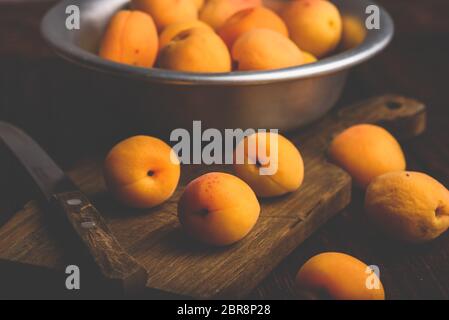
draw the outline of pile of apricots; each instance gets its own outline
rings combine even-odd
[[[132,0],[129,9],[119,11],[111,18],[100,45],[99,54],[102,58],[121,63],[147,68],[156,67],[183,72],[212,73],[224,73],[233,71],[270,70],[298,66],[314,62],[334,52],[340,44],[341,49],[348,49],[357,45],[363,41],[365,33],[361,24],[341,16],[336,6],[327,0],[297,0],[293,1],[263,0]]]
[[[351,175],[356,186],[366,191],[365,206],[365,217],[381,232],[392,238],[414,243],[427,241],[435,239],[449,228],[449,191],[440,183],[424,173],[406,171],[406,159],[398,141],[384,128],[369,124],[361,124],[350,127],[337,135],[330,143],[328,153],[330,161],[344,169]],[[278,134],[258,132],[246,137],[236,146],[235,159],[237,150],[243,150],[244,164],[234,164],[233,173],[211,172],[196,178],[187,185],[178,202],[178,215],[180,223],[188,235],[202,242],[214,246],[227,246],[242,240],[256,225],[261,209],[259,198],[279,197],[299,190],[304,180],[304,161],[298,148],[286,138]],[[178,158],[170,146],[161,140],[148,136],[135,136],[120,142],[107,155],[104,166],[105,181],[110,191],[125,205],[136,208],[150,208],[160,205],[169,199],[177,189],[181,168]],[[332,299],[385,299],[384,288],[375,271],[359,260],[343,253],[327,252],[313,257],[300,268],[297,277],[298,290],[303,297],[314,297]],[[261,175],[259,169],[264,166],[270,167],[270,161],[277,161],[278,170],[273,176]],[[270,150],[277,150],[278,156],[270,158]],[[262,155],[259,151],[261,144],[266,147]],[[248,148],[256,144],[259,148]]]

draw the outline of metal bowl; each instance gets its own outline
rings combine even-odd
[[[307,124],[321,117],[333,107],[339,98],[346,81],[347,72],[353,67],[367,60],[384,49],[392,39],[394,28],[392,20],[388,13],[380,6],[380,29],[368,30],[364,42],[356,48],[338,53],[313,64],[271,71],[253,72],[237,72],[213,74],[184,73],[154,68],[149,69],[120,64],[105,60],[96,55],[101,37],[112,15],[118,10],[128,5],[129,0],[66,0],[60,2],[45,15],[41,25],[43,36],[52,48],[65,59],[100,73],[109,74],[123,85],[123,93],[130,96],[126,89],[132,87],[134,99],[124,106],[128,111],[139,114],[139,118],[148,119],[148,126],[165,124],[170,127],[191,127],[193,120],[202,120],[206,127],[225,128],[274,128],[284,130],[291,130]],[[343,16],[353,16],[363,21],[367,18],[366,7],[376,3],[366,0],[335,0],[334,2],[340,10]],[[67,30],[66,25],[67,14],[66,9],[70,4],[79,6],[81,14],[80,30]]]

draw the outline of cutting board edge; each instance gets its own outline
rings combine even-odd
[[[292,216],[284,219],[292,221],[293,227],[289,229],[290,233],[281,240],[276,246],[274,250],[278,247],[282,247],[284,243],[291,239],[295,239],[295,234],[301,232],[305,224],[316,225],[316,221],[312,218],[320,218],[319,226],[313,229],[309,229],[298,241],[294,241],[287,247],[282,255],[278,254],[275,259],[269,259],[274,262],[269,267],[265,267],[263,272],[257,277],[257,281],[250,281],[254,284],[243,291],[239,285],[239,291],[231,286],[225,288],[220,293],[207,295],[197,295],[187,294],[197,300],[220,299],[228,299],[231,297],[237,299],[241,299],[246,297],[289,255],[327,222],[340,213],[350,204],[352,196],[352,179],[345,171],[345,181],[342,181],[340,188],[327,201],[321,201],[313,210],[306,219],[301,222],[300,218],[295,222]],[[329,210],[327,215],[319,215],[326,210],[327,206],[335,206],[335,210]],[[259,261],[266,261],[267,256],[261,256]],[[154,289],[154,287],[146,287],[150,289]],[[157,287],[157,290],[164,290]]]

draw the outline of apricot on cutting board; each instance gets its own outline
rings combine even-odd
[[[301,51],[291,40],[277,32],[266,29],[255,29],[242,34],[234,44],[232,50],[232,57],[235,64],[237,65],[237,69],[242,71],[259,70],[267,70],[285,68],[300,65],[304,63],[304,57]]]
[[[261,0],[208,0],[204,5],[201,10],[199,15],[200,19],[208,24],[213,28],[217,30],[224,24],[227,19],[237,12],[244,9],[259,6],[261,5]]]
[[[122,10],[115,14],[109,24],[101,42],[99,52],[99,56],[105,59],[120,63],[128,64],[143,67],[152,67],[156,59],[158,48],[158,37],[156,28],[152,18],[143,12],[137,11]]]
[[[132,6],[134,9],[143,11],[152,16],[159,31],[160,31],[167,26],[174,23],[185,22],[195,20],[198,18],[198,10],[197,6],[193,0],[132,0]]]
[[[300,269],[297,275],[296,280],[298,290],[302,293],[310,293],[320,299],[345,300],[385,300],[385,295],[383,286],[377,275],[369,269],[367,265],[361,261],[347,254],[332,252],[327,252],[315,256],[308,260]]]
[[[282,12],[282,16],[288,28],[291,39],[303,50],[309,52],[315,56],[321,58],[332,52],[336,48],[340,41],[342,32],[342,23],[340,14],[335,5],[328,1],[322,0],[298,0],[292,1],[286,5]]]
[[[286,25],[278,15],[272,11],[261,6],[259,7],[250,8],[239,11],[232,16],[219,28],[218,33],[230,49],[239,36],[253,29],[269,29],[278,32],[288,38],[288,31]]]
[[[166,45],[161,49],[158,62],[160,67],[167,69],[187,72],[210,73],[228,72],[231,71],[231,60],[229,52],[225,44],[219,36],[213,32],[203,27],[185,30],[179,33]]]
[[[350,174],[357,185],[365,189],[373,179],[385,173],[396,171],[402,171],[406,169],[406,163],[404,154],[398,142],[388,131],[381,127],[369,124],[359,124],[351,127],[345,130],[334,138],[329,149],[329,155],[333,162],[340,166]]]
[[[300,153],[293,143],[279,134],[267,132],[268,133],[260,132],[249,136],[240,142],[235,151],[234,156],[234,168],[236,175],[248,183],[258,196],[263,197],[271,197],[283,195],[297,190],[302,184],[304,177],[304,165],[302,157]],[[267,169],[269,174],[261,174],[261,168]],[[240,161],[237,157],[241,157]]]
[[[232,244],[242,239],[252,230],[258,219],[260,210],[260,206],[255,194],[249,186],[243,181],[232,175],[224,173],[213,172],[204,175],[196,179],[189,183],[180,199],[178,206],[178,215],[181,224],[188,234],[205,243],[218,246],[223,246]]]
[[[177,23],[168,25],[167,27],[163,29],[163,30],[159,36],[159,48],[161,48],[168,44],[176,35],[183,31],[193,28],[202,27],[212,31],[211,27],[205,23],[199,20],[192,20],[192,21]]]
[[[105,160],[104,167],[104,175],[106,183],[109,189],[121,203],[134,208],[150,208],[161,204],[171,197],[177,186],[180,175],[180,165],[175,154],[170,147],[164,142],[156,138],[147,136],[136,136],[127,139],[119,143],[111,149]]]
[[[380,176],[372,181],[367,190],[365,198],[365,210],[368,217],[372,221],[382,230],[389,235],[404,241],[413,242],[422,242],[432,240],[439,236],[449,228],[449,192],[447,188],[437,181],[426,174],[415,172],[392,172]]]

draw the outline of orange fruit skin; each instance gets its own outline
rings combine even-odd
[[[197,20],[198,16],[198,11],[197,4],[191,0],[132,0],[132,7],[137,10],[143,11],[152,16],[159,31],[171,24],[176,23]]]
[[[189,29],[200,27],[205,28],[213,32],[212,28],[205,23],[199,20],[194,20],[192,21],[184,22],[172,24],[168,25],[160,34],[159,39],[159,47],[160,49],[167,45],[167,44],[171,41],[181,32],[185,31]]]
[[[373,180],[366,191],[365,200],[365,211],[369,219],[382,230],[391,237],[404,241],[415,243],[430,241],[438,237],[449,228],[449,192],[447,188],[431,177],[426,174],[417,172],[404,172],[393,172],[382,175]]]
[[[100,45],[99,56],[105,59],[120,63],[143,67],[152,67],[156,59],[158,48],[158,37],[156,28],[152,18],[143,12],[137,11],[121,10],[111,20]]]
[[[339,12],[335,5],[328,1],[322,0],[299,0],[289,2],[283,10],[281,15],[287,25],[291,39],[303,50],[309,52],[318,58],[322,58],[332,52],[338,45],[340,41],[342,33],[342,20]]]
[[[406,163],[404,154],[397,140],[386,130],[379,126],[368,124],[361,124],[350,127],[335,137],[330,146],[329,151],[329,155],[332,161],[348,172],[352,177],[356,185],[362,188],[366,188],[371,181],[376,177],[388,172],[397,171],[402,171],[406,169]]]
[[[195,4],[198,10],[199,10],[203,7],[205,0],[192,0]]]
[[[280,196],[298,190],[302,184],[304,179],[304,163],[301,154],[294,144],[284,137],[278,134],[272,133],[264,133],[260,132],[247,137],[241,141],[234,154],[234,170],[237,176],[249,184],[259,197],[271,197]],[[260,175],[261,164],[266,168],[275,163],[276,161],[276,172],[272,175]],[[238,150],[243,150],[243,156],[244,163],[237,165],[237,152],[242,152]],[[277,153],[278,157],[271,157],[270,150]],[[259,153],[259,146],[265,146],[265,151]],[[273,144],[278,144],[274,148]],[[251,163],[247,160],[252,159]],[[248,146],[256,146],[250,148]]]
[[[278,0],[262,0],[263,6],[264,6],[277,13],[280,14],[285,7],[289,2],[288,1]]]
[[[342,17],[342,24],[343,28],[342,37],[340,45],[341,50],[348,50],[356,47],[363,43],[366,37],[366,28],[363,23],[356,17],[347,15]]]
[[[171,148],[164,142],[156,138],[147,136],[136,136],[127,139],[119,143],[111,149],[106,158],[104,164],[104,175],[106,183],[109,189],[121,203],[130,207],[137,208],[151,208],[160,205],[171,197],[177,187],[180,176],[180,164]]]
[[[240,36],[234,44],[232,50],[232,57],[234,62],[237,63],[237,69],[241,71],[270,70],[290,67],[300,65],[304,63],[304,57],[301,51],[291,40],[277,32],[267,29],[253,29]]]
[[[385,295],[384,288],[378,277],[374,274],[367,273],[368,266],[361,261],[347,254],[332,252],[327,252],[315,256],[308,260],[300,269],[297,274],[296,279],[297,286],[300,292],[317,294],[319,298],[338,300],[385,300]],[[378,288],[369,289],[367,282],[369,276],[374,277],[378,280]]]
[[[255,194],[249,186],[242,180],[232,175],[224,173],[214,172],[203,175],[189,183],[180,199],[178,206],[178,216],[181,224],[188,234],[200,241],[210,245],[221,246],[229,245],[241,240],[252,230],[258,219],[260,211],[260,206]]]
[[[161,49],[158,62],[160,67],[171,70],[188,72],[209,73],[222,73],[231,71],[231,58],[228,50],[225,44],[218,35],[210,31],[203,27],[198,28],[194,28],[183,31],[178,34],[165,46]]]
[[[227,20],[222,27],[219,28],[218,33],[230,49],[239,36],[253,29],[269,29],[278,32],[288,38],[288,31],[286,25],[278,15],[269,9],[262,7],[255,7],[242,10],[236,13]]]
[[[244,9],[259,6],[261,5],[261,0],[208,0],[204,5],[201,10],[199,15],[200,19],[210,25],[213,29],[217,30],[224,24],[227,19],[237,12]]]
[[[304,64],[308,64],[317,62],[319,60],[316,57],[309,53],[308,52],[302,51],[304,59]]]

